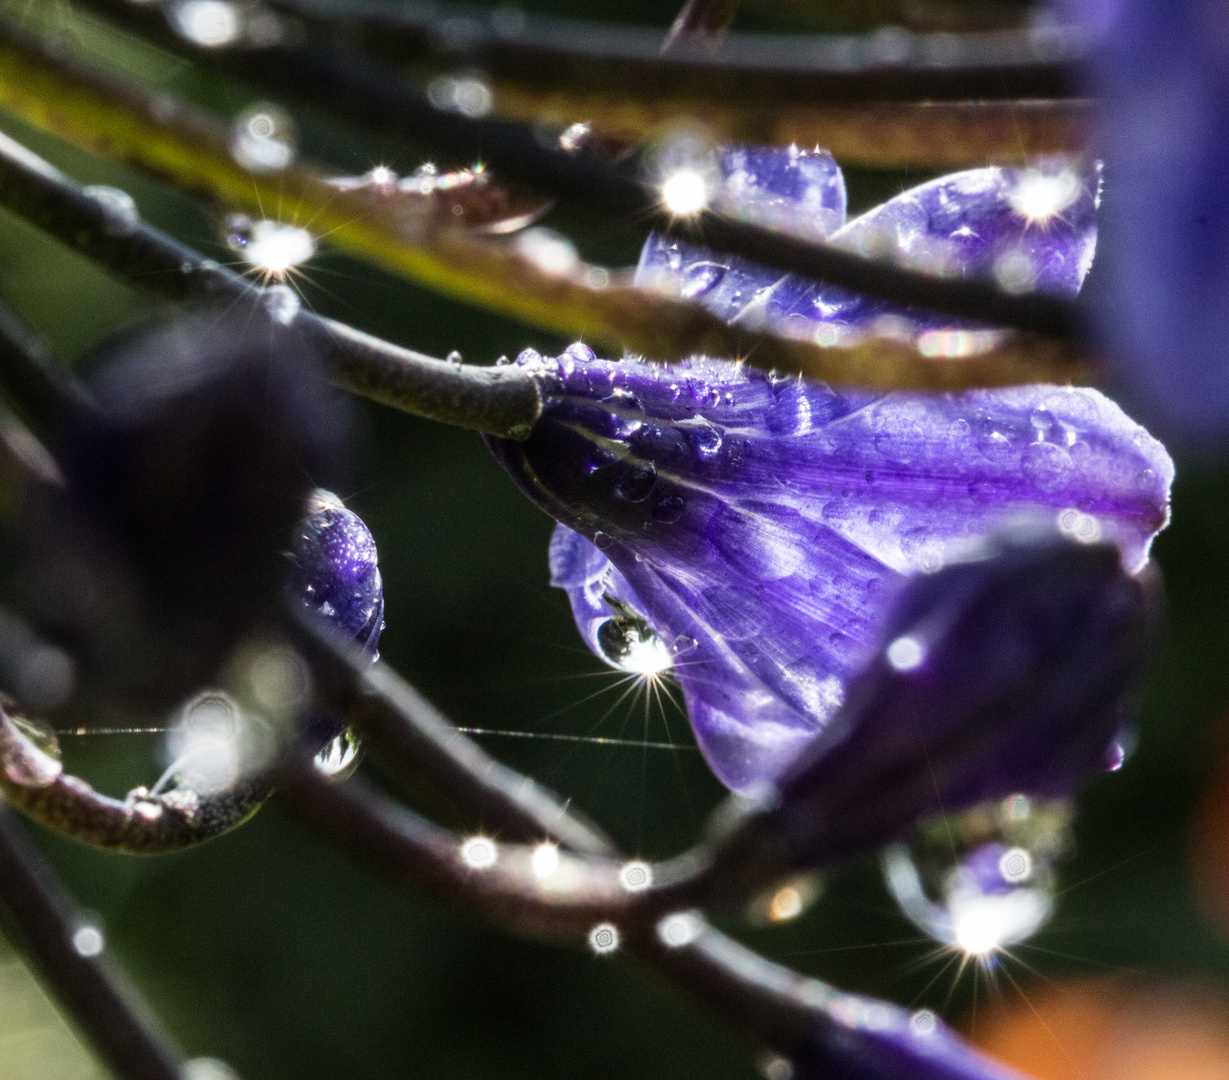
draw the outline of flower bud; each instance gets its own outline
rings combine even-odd
[[[751,888],[784,874],[876,849],[898,837],[920,818],[1019,793],[1048,797],[1066,796],[1104,765],[1107,747],[1120,730],[1129,696],[1139,680],[1157,635],[1160,601],[1156,576],[1126,574],[1115,546],[1075,542],[1053,533],[1022,529],[1000,535],[968,560],[911,580],[894,603],[878,651],[851,685],[846,702],[826,730],[762,798],[760,809],[735,822],[721,843],[714,878]]]
[[[19,585],[27,613],[41,634],[67,651],[76,662],[82,690],[74,705],[156,709],[169,706],[206,683],[239,636],[265,618],[277,599],[285,569],[283,557],[314,481],[332,479],[350,427],[344,401],[326,385],[307,346],[294,331],[275,325],[256,312],[230,315],[213,311],[194,315],[109,343],[93,358],[87,386],[97,407],[63,422],[55,452],[67,487],[38,493],[25,519],[25,550]]]

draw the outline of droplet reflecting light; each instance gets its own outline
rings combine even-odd
[[[470,869],[479,870],[485,870],[495,865],[498,857],[498,848],[492,839],[481,836],[476,836],[465,841],[461,848],[461,857],[463,861]]]
[[[650,887],[653,879],[652,868],[645,862],[637,860],[629,862],[622,867],[620,874],[620,882],[623,888],[630,892],[642,891]]]
[[[914,637],[906,635],[897,638],[888,645],[886,655],[889,663],[894,670],[902,672],[912,671],[921,665],[925,657],[925,651],[921,643]]]
[[[612,953],[618,949],[620,941],[618,929],[612,924],[608,923],[602,923],[593,927],[588,936],[588,942],[591,949],[599,955],[606,955]]]
[[[708,182],[704,174],[698,170],[686,167],[677,169],[667,175],[660,187],[661,200],[666,209],[672,214],[679,216],[696,215],[708,206],[711,196]]]
[[[104,951],[105,945],[105,938],[100,928],[91,924],[86,924],[81,926],[74,932],[72,940],[73,949],[79,955],[86,958],[96,957]]]
[[[1034,169],[1023,170],[1014,189],[1008,195],[1008,201],[1016,213],[1024,217],[1031,223],[1042,223],[1056,216],[1074,204],[1080,197],[1082,184],[1078,176],[1070,167],[1057,172]]]
[[[534,848],[531,858],[531,868],[536,878],[540,880],[547,880],[555,874],[559,866],[559,848],[555,843],[545,842]]]
[[[232,43],[239,37],[242,27],[239,9],[227,0],[184,0],[172,8],[171,19],[174,26],[182,36],[197,45],[209,48],[218,48]]]

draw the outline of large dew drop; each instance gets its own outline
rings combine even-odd
[[[1070,845],[1070,804],[1066,801],[1035,802],[1021,793],[958,815],[935,819],[918,828],[907,843],[893,845],[884,852],[883,867],[887,886],[903,913],[932,939],[992,967],[996,954],[1033,936],[1048,920],[1053,912],[1055,865]]]

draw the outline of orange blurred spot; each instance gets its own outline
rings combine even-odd
[[[1229,1004],[1217,988],[1203,984],[1147,986],[1123,978],[1070,983],[1053,990],[1029,993],[1029,1001],[1005,1002],[992,1010],[987,1024],[984,1011],[979,1017],[974,1041],[991,1054],[1037,1080],[1226,1080],[1229,1076]]]
[[[1229,762],[1220,768],[1217,776],[1205,791],[1192,824],[1189,839],[1189,868],[1192,888],[1199,910],[1223,933],[1229,935]]]

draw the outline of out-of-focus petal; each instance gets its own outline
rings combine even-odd
[[[1209,0],[1142,0],[1119,5],[1094,63],[1092,88],[1105,102],[1101,133],[1108,165],[1104,265],[1099,268],[1098,325],[1105,353],[1116,363],[1128,403],[1168,436],[1222,449],[1229,438],[1229,188],[1224,181],[1229,164],[1229,29],[1222,6]]]

